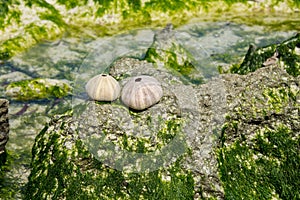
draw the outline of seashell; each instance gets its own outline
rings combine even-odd
[[[143,110],[155,104],[160,100],[163,95],[163,91],[161,86],[159,82],[154,78],[150,76],[149,76],[141,75],[143,76],[138,76],[131,79],[125,84],[122,90],[121,97],[122,102],[127,106],[133,109],[138,110]]]
[[[119,83],[111,76],[107,74],[100,74],[90,79],[87,83],[85,87],[87,93],[90,98],[95,100],[102,101],[112,101],[118,98],[120,94],[121,89]]]

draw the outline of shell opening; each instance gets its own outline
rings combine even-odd
[[[101,76],[106,77],[108,75],[106,74],[101,74]]]
[[[142,78],[139,78],[135,79],[135,82],[139,82],[143,79]]]

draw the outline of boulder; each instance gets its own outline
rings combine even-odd
[[[300,185],[299,165],[300,161],[299,152],[300,136],[299,110],[300,100],[299,77],[289,73],[287,69],[276,63],[270,64],[245,74],[223,74],[199,85],[184,74],[176,73],[168,65],[169,61],[160,59],[151,54],[151,61],[123,57],[115,61],[106,71],[117,79],[122,87],[132,77],[140,75],[154,76],[160,83],[163,89],[163,96],[158,103],[142,111],[137,111],[127,108],[120,99],[112,102],[94,102],[81,95],[73,97],[73,109],[54,117],[37,136],[32,151],[32,169],[25,192],[25,199],[199,199],[253,199],[270,199],[274,198],[289,199],[299,199],[298,185]],[[161,42],[155,51],[167,56],[169,42]],[[189,58],[182,56],[183,61]]]
[[[254,45],[250,45],[247,53],[243,61],[240,65],[233,65],[230,70],[231,73],[246,74],[250,72],[253,72],[259,68],[268,66],[273,65],[277,65],[287,71],[287,73],[295,77],[300,75],[300,32],[293,37],[286,40],[281,43],[277,44],[271,44],[267,46],[261,47],[257,47]]]
[[[231,74],[223,75],[224,83],[226,87],[227,110],[226,119],[221,131],[219,147],[217,151],[218,157],[220,179],[222,180],[226,198],[231,199],[235,198],[242,199],[278,199],[297,199],[300,197],[299,188],[299,180],[300,176],[299,169],[300,158],[299,154],[300,130],[300,119],[299,115],[300,103],[300,76],[294,77],[286,72],[287,71],[275,64],[258,69],[254,72],[246,75],[237,75]]]

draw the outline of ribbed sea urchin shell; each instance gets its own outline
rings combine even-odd
[[[141,75],[143,76],[138,76],[131,79],[127,82],[122,90],[121,97],[122,102],[127,106],[133,109],[138,110],[143,110],[155,104],[160,100],[163,95],[163,91],[161,85],[155,78],[149,76]]]
[[[105,74],[100,74],[90,79],[87,83],[85,87],[87,93],[90,98],[95,100],[102,101],[112,101],[118,98],[120,94],[121,89],[119,84],[112,76]]]

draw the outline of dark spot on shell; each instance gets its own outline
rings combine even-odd
[[[103,74],[100,76],[106,77],[107,75],[108,74]]]
[[[135,79],[135,82],[139,82],[143,79],[142,78],[139,78]]]

